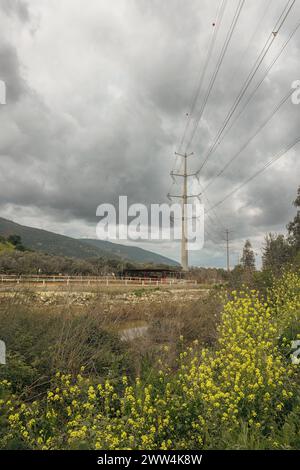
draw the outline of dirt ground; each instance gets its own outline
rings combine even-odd
[[[68,304],[82,306],[102,300],[105,304],[115,303],[113,304],[125,304],[158,303],[169,302],[182,303],[195,300],[209,292],[208,288],[200,286],[182,286],[171,287],[167,286],[151,287],[124,286],[120,287],[101,286],[101,288],[94,288],[88,289],[87,286],[78,286],[67,289],[57,288],[56,289],[42,288],[23,289],[21,288],[8,289],[0,291],[0,302],[9,299],[16,297],[20,298],[24,297],[25,300],[36,304],[53,305]]]

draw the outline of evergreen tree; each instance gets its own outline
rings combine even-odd
[[[250,271],[254,271],[256,269],[255,264],[255,257],[254,252],[252,248],[251,242],[248,240],[246,240],[243,250],[243,254],[241,259],[241,263],[244,269],[246,269]]]
[[[16,250],[20,251],[24,251],[26,250],[22,243],[21,237],[18,235],[10,235],[7,239],[7,241],[11,243],[11,244],[15,246]]]
[[[274,272],[279,272],[283,266],[290,262],[292,258],[292,250],[290,245],[284,235],[275,235],[271,233],[265,237],[265,244],[263,247],[263,253],[262,258],[263,266],[263,270],[270,270]]]

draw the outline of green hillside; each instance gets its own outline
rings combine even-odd
[[[106,241],[95,239],[82,239],[82,241],[94,247],[104,251],[109,255],[119,256],[119,257],[141,263],[146,263],[165,264],[173,266],[180,266],[177,262],[161,255],[152,252],[138,247],[127,246]]]
[[[10,243],[4,240],[3,239],[2,241],[0,237],[0,253],[10,251],[14,251],[15,247]]]
[[[122,259],[134,262],[145,263],[167,264],[173,266],[178,265],[175,261],[143,249],[116,244],[106,241],[82,239],[76,239],[40,229],[24,226],[0,217],[0,235],[7,237],[10,235],[19,235],[25,247],[37,251],[41,251],[53,255],[84,259],[98,258],[100,257],[108,259],[114,258],[120,260]]]

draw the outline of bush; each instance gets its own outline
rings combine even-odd
[[[53,310],[43,307],[35,308],[29,303],[20,304],[15,298],[6,308],[0,311],[1,339],[5,340],[7,351],[7,365],[0,368],[0,379],[6,379],[11,382],[12,390],[17,393],[21,392],[29,398],[45,391],[58,368],[74,376],[79,373],[81,366],[85,367],[87,372],[99,377],[117,377],[122,373],[130,371],[131,363],[128,353],[117,335],[103,327],[101,315],[91,312],[87,314],[75,314],[66,308]]]
[[[46,396],[26,404],[15,397],[2,400],[6,433],[2,440],[7,447],[18,441],[23,446],[33,449],[82,448],[115,449],[268,448],[287,448],[299,445],[299,433],[297,387],[297,368],[282,352],[280,339],[291,321],[299,320],[300,300],[300,276],[288,272],[268,293],[268,301],[262,300],[256,291],[233,292],[223,311],[214,350],[199,348],[197,340],[188,348],[180,352],[176,372],[164,367],[162,354],[161,370],[154,370],[149,381],[138,379],[131,383],[125,375],[121,381],[99,380],[85,376],[84,370],[74,378],[69,374],[59,372],[53,377]]]

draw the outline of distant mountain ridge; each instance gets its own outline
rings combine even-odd
[[[139,263],[143,263],[166,264],[172,266],[180,266],[177,262],[171,259],[141,248],[123,245],[101,240],[89,239],[78,239],[54,233],[46,230],[25,226],[0,217],[0,235],[7,237],[12,234],[21,236],[23,244],[30,249],[37,251],[41,251],[52,255],[63,256],[82,259],[96,258],[100,257],[110,259],[112,258],[122,260],[126,260]]]
[[[110,253],[122,258],[137,262],[144,263],[166,264],[173,266],[179,266],[179,263],[173,260],[153,252],[137,247],[124,245],[101,240],[97,239],[79,239],[82,241],[96,248],[103,250],[107,253]]]

